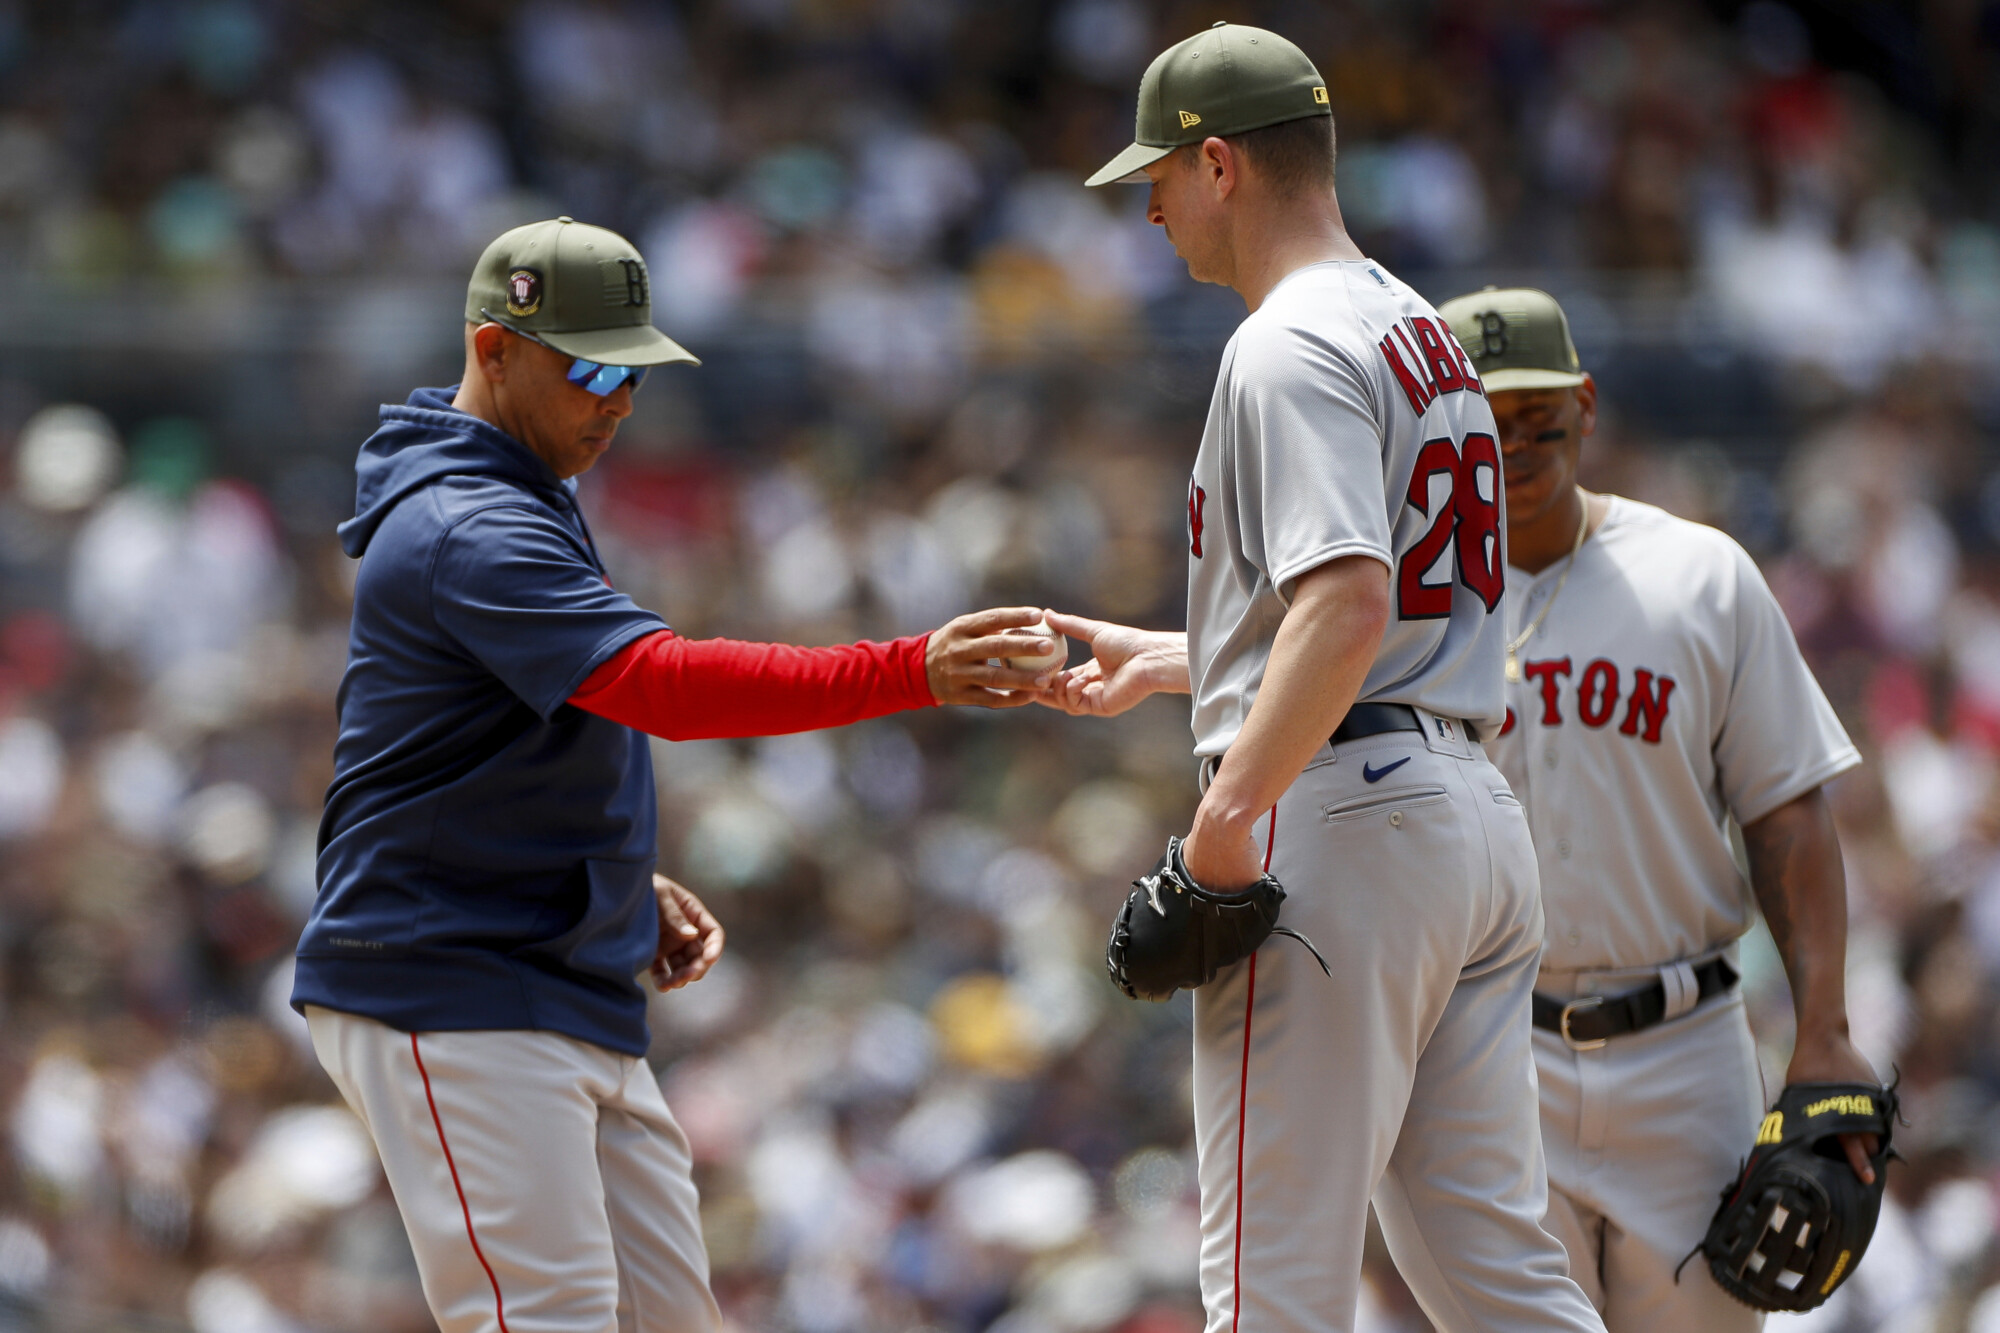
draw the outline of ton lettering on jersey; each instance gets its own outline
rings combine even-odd
[[[1188,526],[1191,555],[1198,559],[1203,557],[1202,540],[1204,527],[1205,489],[1197,485],[1190,479],[1187,502]]]
[[[1542,708],[1540,722],[1545,727],[1562,726],[1566,720],[1562,698],[1567,684],[1576,719],[1589,728],[1601,729],[1611,723],[1623,701],[1625,708],[1619,734],[1659,745],[1676,683],[1673,677],[1642,667],[1631,670],[1629,694],[1620,687],[1624,677],[1618,665],[1605,658],[1593,659],[1578,674],[1570,657],[1527,661],[1522,668],[1527,679],[1537,684]],[[1512,730],[1515,723],[1511,708],[1502,735]]]

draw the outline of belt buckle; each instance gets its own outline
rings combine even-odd
[[[1602,1048],[1607,1044],[1608,1038],[1581,1041],[1571,1036],[1570,1025],[1573,1014],[1578,1010],[1602,1008],[1604,997],[1593,996],[1568,1002],[1562,1007],[1559,1025],[1560,1035],[1569,1048],[1576,1051],[1587,1051]]]

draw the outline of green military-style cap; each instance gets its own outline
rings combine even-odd
[[[698,359],[651,324],[650,275],[636,247],[617,233],[562,217],[512,228],[494,240],[480,257],[468,287],[464,317],[468,323],[495,322],[536,339],[569,356],[614,366],[648,366],[673,363],[700,364]]]
[[[1533,288],[1489,288],[1452,299],[1438,309],[1469,356],[1487,392],[1573,387],[1585,380],[1564,312],[1551,295]]]
[[[1143,168],[1184,145],[1198,143],[1210,136],[1229,136],[1296,119],[1332,115],[1327,86],[1314,65],[1299,47],[1274,32],[1220,21],[1207,30],[1170,47],[1151,62],[1140,84],[1134,142],[1085,182],[1091,187],[1124,181],[1144,182]]]

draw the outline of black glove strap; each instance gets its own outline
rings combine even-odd
[[[1572,1044],[1599,1042],[1648,1028],[1665,1020],[1666,994],[1663,984],[1658,982],[1615,996],[1582,998],[1567,1002],[1538,993],[1532,997],[1534,1026],[1564,1035]],[[1726,959],[1719,956],[1693,969],[1698,989],[1698,1003],[1735,986],[1740,977]]]
[[[1827,1083],[1801,1083],[1787,1085],[1766,1121],[1758,1146],[1763,1148],[1769,1140],[1785,1144],[1814,1141],[1836,1134],[1876,1134],[1881,1140],[1877,1153],[1887,1148],[1898,1104],[1894,1089],[1865,1084]],[[1772,1116],[1780,1117],[1774,1126]]]

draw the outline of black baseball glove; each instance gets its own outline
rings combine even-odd
[[[1762,1311],[1803,1312],[1819,1306],[1857,1268],[1879,1217],[1897,1103],[1894,1089],[1865,1084],[1804,1083],[1787,1086],[1765,1120],[1738,1178],[1726,1189],[1698,1252],[1705,1255],[1716,1282],[1735,1299]],[[1836,1135],[1861,1132],[1878,1136],[1874,1184],[1864,1184],[1855,1174]]]
[[[1105,960],[1113,983],[1130,998],[1164,1002],[1179,988],[1193,989],[1210,982],[1221,969],[1250,955],[1273,933],[1295,938],[1312,951],[1324,971],[1327,965],[1304,935],[1276,924],[1286,892],[1276,877],[1267,872],[1247,888],[1231,892],[1212,891],[1197,884],[1185,869],[1180,838],[1169,838],[1167,850],[1152,872],[1138,881],[1114,920]]]

